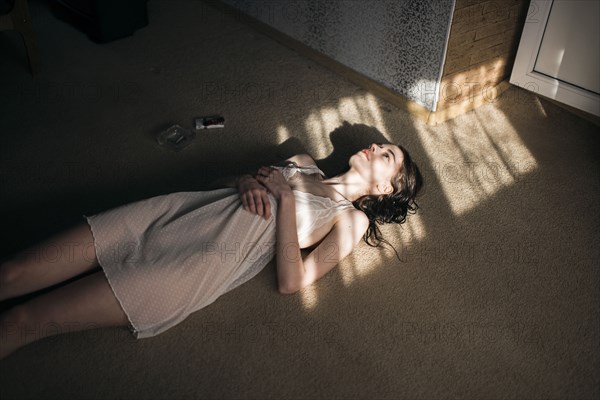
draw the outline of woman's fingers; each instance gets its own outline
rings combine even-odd
[[[263,171],[261,167],[261,169],[256,177],[256,180],[269,190],[270,186],[274,183],[274,175],[273,171]]]
[[[259,179],[257,178],[262,177],[263,179],[263,184],[267,182],[272,182],[274,178],[275,179],[277,175],[283,176],[279,170],[275,168],[269,167],[262,167],[258,170],[256,178],[258,181]]]
[[[279,201],[280,196],[282,192],[290,190],[290,187],[283,175],[279,170],[275,169],[261,168],[258,175],[256,176],[256,180],[263,186]]]
[[[245,194],[244,197],[246,200],[247,206],[249,211],[253,213],[256,213],[256,208],[252,194],[251,195],[251,192]]]
[[[265,219],[269,219],[271,215],[270,206],[271,206],[267,191],[263,189],[255,191],[255,196],[254,201],[256,205],[257,214],[264,217]]]
[[[254,191],[254,201],[256,205],[256,212],[259,216],[263,216],[264,214],[264,207],[261,194],[256,192],[261,192],[259,191]]]
[[[274,168],[263,166],[258,170],[258,174],[264,176],[268,176],[269,174],[270,173],[275,170]]]
[[[269,219],[271,215],[271,209],[270,211],[271,206],[270,201],[268,197],[268,195],[266,191],[262,191],[263,200],[264,208],[264,215],[265,219]]]
[[[270,169],[267,167],[261,167],[257,172],[257,179],[260,177],[264,178],[269,176],[270,172]]]
[[[242,204],[246,210],[258,215],[262,216],[266,219],[270,218],[271,214],[271,208],[270,201],[268,195],[267,190],[263,188],[254,188],[244,193],[242,197]]]
[[[269,195],[271,195],[278,201],[280,200],[282,193],[291,191],[291,189],[287,181],[281,171],[276,168],[263,166],[259,168],[253,182],[247,186],[245,184],[239,193],[243,193],[242,198],[242,203],[245,209],[255,214],[257,214],[268,220],[271,216],[271,205]]]

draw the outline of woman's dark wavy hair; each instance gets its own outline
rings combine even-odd
[[[416,213],[419,207],[415,199],[424,184],[423,178],[417,165],[412,159],[408,151],[403,146],[398,145],[404,156],[402,166],[398,174],[392,180],[393,191],[391,194],[379,195],[366,195],[359,198],[353,202],[354,206],[365,213],[370,221],[369,226],[363,237],[364,241],[369,245],[373,247],[379,247],[383,242],[391,247],[399,258],[398,254],[394,247],[385,239],[381,235],[378,224],[383,224],[392,223],[403,224],[406,220],[407,215]]]

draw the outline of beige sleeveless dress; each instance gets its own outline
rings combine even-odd
[[[212,303],[220,296],[247,281],[259,273],[275,254],[275,231],[277,203],[271,194],[272,217],[268,220],[244,210],[236,189],[227,188],[210,191],[180,192],[158,196],[128,204],[93,215],[84,217],[92,229],[97,257],[113,291],[129,320],[132,333],[138,339],[154,336],[178,324],[194,312]],[[350,201],[335,202],[331,199],[294,190],[298,236],[301,240],[342,211],[354,207]],[[290,166],[278,167],[288,181],[295,173],[324,173],[315,166],[305,167]]]

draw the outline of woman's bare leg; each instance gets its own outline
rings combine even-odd
[[[0,360],[24,345],[46,337],[62,333],[106,327],[128,326],[128,319],[113,293],[103,272],[99,271],[20,304],[0,315]]]
[[[91,230],[88,223],[84,222],[44,241],[40,244],[19,253],[14,258],[3,263],[0,267],[0,301],[33,292],[53,285],[92,270],[99,268]]]

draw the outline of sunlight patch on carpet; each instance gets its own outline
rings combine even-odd
[[[312,155],[318,159],[326,158],[332,151],[332,146],[328,136],[327,138],[328,132],[325,131],[321,116],[316,112],[312,112],[305,122],[305,126],[307,133],[307,137],[317,138],[317,143],[312,142],[307,143],[308,150]]]
[[[381,111],[377,103],[377,99],[372,94],[368,94],[364,96],[357,96],[356,99],[359,109],[363,111],[364,119],[363,123],[368,125],[373,126],[379,130],[385,137],[389,141],[391,141],[390,137],[385,127],[382,117]]]
[[[363,248],[359,251],[353,251],[338,265],[344,286],[347,287],[359,279],[377,271],[385,262],[381,252],[363,243],[359,246]]]
[[[376,97],[371,94],[356,96],[339,98],[337,106],[326,106],[310,113],[305,122],[305,126],[308,138],[315,138],[307,143],[308,151],[316,157],[320,159],[327,158],[333,151],[333,147],[329,135],[338,128],[345,122],[352,124],[364,124],[374,127],[379,130],[388,141],[392,141],[387,131],[378,102]],[[278,138],[281,144],[283,135],[278,133]]]
[[[300,293],[302,304],[305,310],[309,310],[314,309],[318,302],[318,292],[316,286],[316,284],[312,284],[302,289]]]
[[[540,112],[543,116],[547,118],[548,116],[544,107],[539,98],[539,97],[536,96],[534,99],[534,103],[536,107]]]
[[[279,144],[283,143],[288,140],[291,136],[287,127],[283,126],[284,125],[279,125],[277,128],[277,136],[278,142]]]
[[[461,215],[477,206],[480,202],[490,197],[499,190],[524,181],[526,176],[537,169],[537,162],[525,145],[506,116],[499,110],[491,106],[481,108],[436,127],[427,126],[423,124],[414,125],[429,159],[428,169],[433,171],[447,199],[452,211],[456,215]]]

